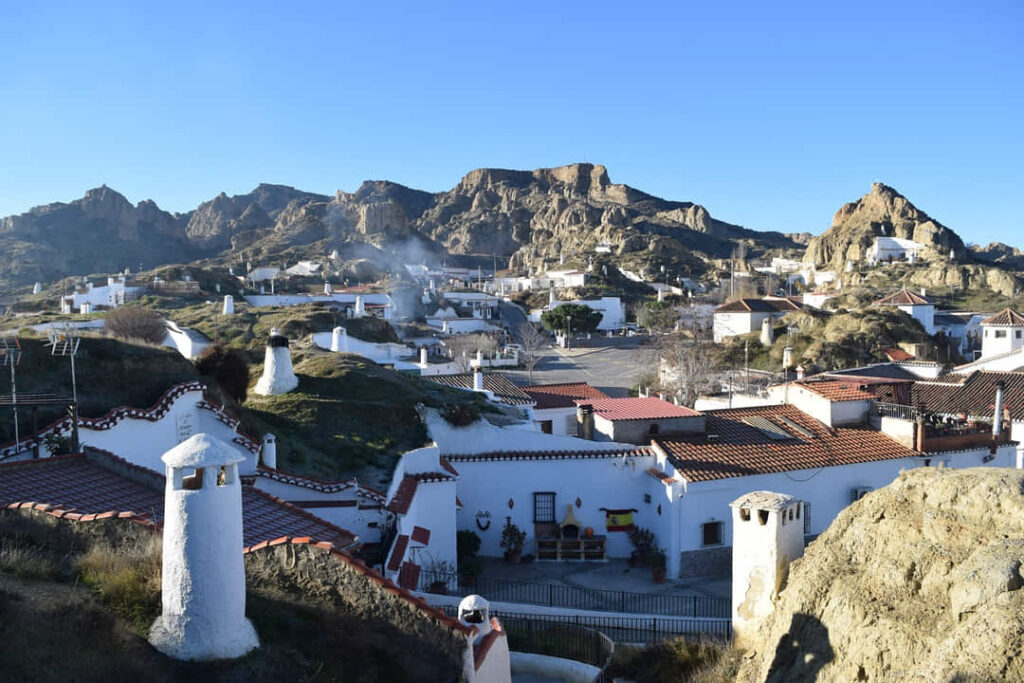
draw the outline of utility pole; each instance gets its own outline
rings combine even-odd
[[[15,336],[13,348],[9,343],[7,338],[4,338],[0,347],[0,354],[2,354],[3,364],[10,366],[11,382],[11,389],[12,405],[14,420],[14,435],[15,453],[19,452],[20,438],[17,405],[17,399],[15,370],[15,366],[20,362],[21,354],[20,342]]]
[[[60,356],[69,356],[70,358],[73,398],[71,407],[72,429],[72,451],[77,453],[79,448],[78,427],[78,412],[77,391],[75,367],[75,358],[80,342],[80,338],[72,326],[68,325],[61,328],[55,326],[51,328],[48,334],[51,355]]]
[[[744,350],[745,358],[745,393],[749,395],[750,394],[749,371],[749,340],[745,340],[745,346]]]

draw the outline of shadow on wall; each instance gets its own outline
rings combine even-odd
[[[773,660],[765,678],[766,683],[780,683],[794,681],[815,681],[818,673],[825,665],[834,660],[834,653],[831,646],[827,627],[815,617],[807,614],[798,613],[793,615],[788,632],[779,640]]]

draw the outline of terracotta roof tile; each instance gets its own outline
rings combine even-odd
[[[498,373],[485,373],[483,375],[483,389],[492,393],[498,401],[511,405],[532,405],[535,400],[510,381],[505,375]],[[473,390],[473,373],[459,373],[457,374],[424,376],[422,379],[450,387]]]
[[[796,382],[795,385],[806,389],[834,402],[841,402],[867,400],[876,399],[876,394],[868,389],[876,382],[845,379],[821,378],[813,378]]]
[[[830,428],[791,405],[779,405],[706,412],[707,434],[688,437],[657,438],[651,443],[663,452],[679,473],[691,482],[704,481],[757,474],[791,471],[886,460],[919,455],[878,431],[865,427],[846,427]],[[773,438],[744,419],[761,418],[791,438]]]
[[[932,305],[932,302],[927,298],[909,291],[906,287],[895,293],[875,301],[873,305],[890,305],[894,306],[907,305]]]
[[[411,535],[411,540],[424,545],[428,545],[431,534],[430,530],[419,526],[414,526]]]
[[[993,413],[996,385],[1001,380],[1004,384],[1004,405],[1013,420],[1024,420],[1024,372],[991,372],[977,371],[962,378],[962,383],[956,384],[944,381],[919,381],[912,386],[912,405],[924,405],[927,411],[950,415],[956,415],[965,411],[969,416],[991,418]]]
[[[522,387],[522,390],[536,401],[535,409],[543,409],[575,407],[575,399],[592,399],[609,398],[604,392],[586,383],[575,383],[571,384],[559,384],[533,385]]]
[[[883,352],[890,361],[896,362],[914,360],[916,357],[901,348],[891,348],[883,349]]]
[[[394,544],[388,561],[387,568],[390,571],[397,571],[401,565],[404,558],[409,541],[409,535],[402,534],[398,536]]]
[[[447,472],[454,476],[458,477],[459,473],[458,472],[445,457],[440,457],[439,460],[441,467]]]
[[[415,476],[411,475],[405,475],[399,485],[394,496],[391,501],[387,506],[388,510],[396,514],[405,514],[409,509],[419,483],[419,479]]]
[[[658,419],[681,417],[692,417],[702,415],[693,409],[673,404],[654,397],[646,398],[614,398],[574,401],[578,405],[590,404],[594,409],[594,413],[610,421]]]
[[[163,491],[148,487],[115,473],[89,461],[82,454],[62,457],[0,464],[0,505],[16,501],[32,500],[77,511],[78,515],[96,515],[112,511],[131,511],[148,515],[158,522],[162,521],[164,512]],[[247,486],[242,486],[243,544],[248,547],[264,540],[280,537],[282,533],[313,536],[345,546],[351,545],[356,539],[351,533],[270,495]],[[147,470],[157,481],[164,478]]]
[[[1024,327],[1024,316],[1016,312],[1009,308],[1005,308],[1000,312],[980,322],[980,325],[999,326]]]

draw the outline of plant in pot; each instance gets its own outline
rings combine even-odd
[[[456,576],[456,568],[446,561],[442,560],[433,560],[426,566],[426,572],[430,582],[428,588],[428,592],[435,594],[443,595],[447,594],[449,582]]]
[[[635,526],[628,533],[628,537],[633,549],[629,561],[631,567],[647,566],[649,557],[656,547],[654,534],[649,530],[642,527]]]
[[[665,551],[659,548],[656,548],[649,554],[647,562],[651,569],[651,574],[653,582],[658,583],[663,583],[666,578],[666,556]]]
[[[504,549],[505,560],[516,565],[520,562],[522,550],[526,537],[526,532],[520,529],[518,526],[511,522],[511,518],[507,517],[502,532],[500,547]]]

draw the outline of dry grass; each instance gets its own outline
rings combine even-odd
[[[115,548],[104,542],[97,543],[75,560],[74,566],[82,581],[93,590],[109,609],[144,633],[159,612],[161,584],[161,539],[155,535],[147,538],[129,538]]]
[[[679,637],[663,640],[645,647],[617,646],[607,672],[615,678],[622,678],[640,683],[717,683],[734,680],[741,656],[740,652],[727,643],[708,640],[690,640]]]

